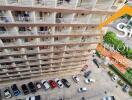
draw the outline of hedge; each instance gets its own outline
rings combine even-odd
[[[132,74],[128,72],[131,70],[129,68],[124,75],[123,73],[122,73],[112,64],[108,66],[116,73],[123,79],[125,80],[123,81],[126,81],[132,88]]]
[[[119,40],[114,32],[108,31],[104,37],[103,36],[104,40],[104,43],[106,43],[110,46],[113,46],[115,50],[119,52],[121,54],[125,56],[129,59],[132,59],[132,49],[126,46],[124,42],[121,40]]]

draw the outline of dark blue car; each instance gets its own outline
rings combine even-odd
[[[15,96],[17,96],[21,95],[21,93],[16,84],[13,84],[11,87],[12,90]]]

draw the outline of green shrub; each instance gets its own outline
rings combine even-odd
[[[132,59],[132,49],[126,46],[124,42],[121,40],[119,40],[114,32],[108,31],[104,37],[102,38],[104,38],[104,42],[108,44],[110,46],[114,46],[114,49],[118,51],[120,53],[125,56],[129,59]]]
[[[119,81],[117,83],[121,86],[125,85],[123,84],[125,83],[121,80],[117,80]]]
[[[108,74],[111,76],[113,76],[114,73],[112,71],[108,71]]]
[[[132,96],[132,91],[129,91],[129,95]]]
[[[96,55],[100,58],[101,57],[99,52],[96,50]]]

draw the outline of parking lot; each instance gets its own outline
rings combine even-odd
[[[96,80],[95,83],[87,84],[84,83],[84,78],[82,74],[79,75],[80,82],[79,83],[75,83],[72,78],[72,75],[68,74],[70,75],[64,76],[56,75],[52,77],[47,77],[42,79],[51,79],[58,78],[60,79],[65,78],[70,82],[71,86],[72,87],[68,88],[65,87],[61,89],[57,87],[58,88],[52,89],[48,89],[50,90],[46,91],[43,89],[42,89],[38,91],[34,94],[31,94],[26,96],[22,95],[23,96],[14,97],[10,99],[9,100],[23,99],[27,97],[28,96],[41,95],[42,100],[59,100],[60,97],[64,97],[65,99],[66,100],[81,100],[82,97],[85,97],[86,99],[87,100],[100,100],[105,96],[115,96],[116,100],[132,100],[128,95],[127,93],[124,93],[120,87],[121,86],[118,86],[116,87],[117,84],[111,81],[111,79],[108,75],[106,69],[107,71],[107,67],[105,70],[103,67],[99,68],[95,65],[94,64],[91,59],[91,61],[88,61],[88,66],[89,66],[87,70],[91,70],[92,72],[93,73],[89,76]],[[78,94],[77,89],[81,87],[87,87],[88,91],[83,93],[79,93]],[[27,82],[41,80],[42,78],[41,76],[41,79],[32,80],[24,81],[24,83],[29,83]],[[16,84],[17,84],[19,88],[23,82],[17,82]],[[2,85],[1,87],[8,87],[8,85]],[[1,99],[3,100],[7,100],[9,99]]]

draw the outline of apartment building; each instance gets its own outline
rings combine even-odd
[[[93,53],[100,38],[99,30],[97,28],[101,20],[104,21],[109,16],[110,16],[123,6],[125,0],[0,0],[0,82],[5,81],[23,79],[31,78],[45,75],[50,74],[66,73],[74,71],[80,71],[85,63]]]

